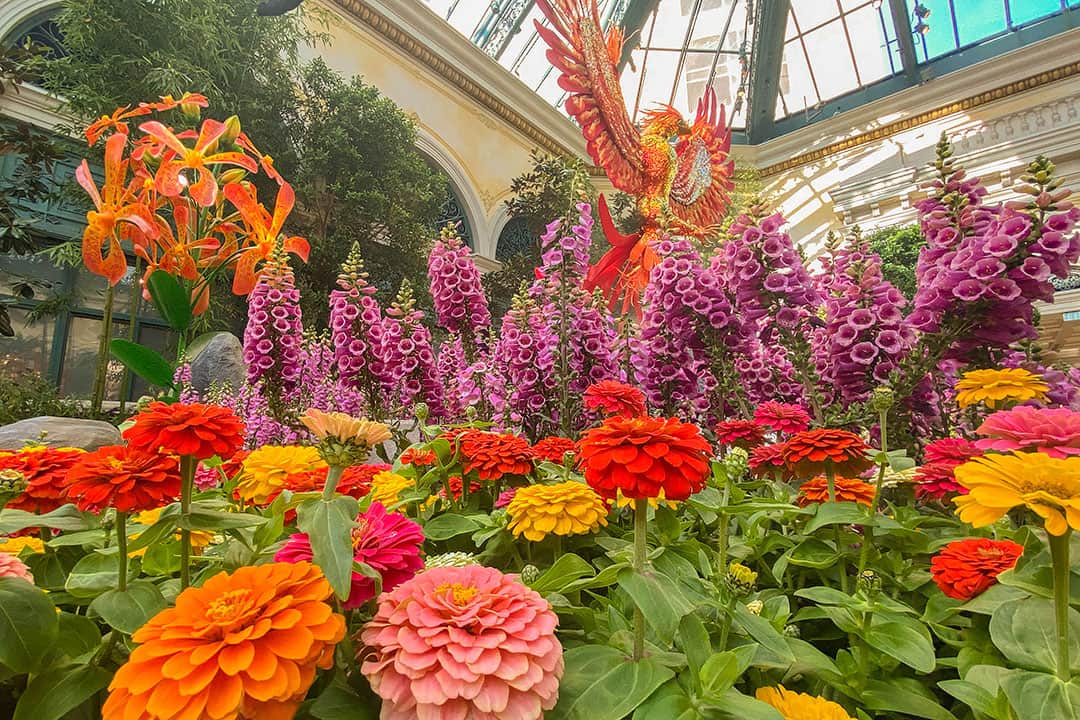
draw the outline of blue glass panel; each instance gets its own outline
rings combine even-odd
[[[1009,0],[1011,24],[1015,27],[1053,14],[1061,11],[1061,0]]]
[[[991,36],[1003,32],[1007,29],[1005,13],[1005,6],[1003,0],[962,0],[958,2],[954,1],[956,12],[956,21],[961,47],[972,44]]]

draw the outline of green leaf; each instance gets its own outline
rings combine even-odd
[[[79,531],[86,530],[91,527],[86,517],[72,504],[67,504],[48,513],[39,515],[20,510],[12,509],[0,510],[0,533],[9,535],[30,527],[45,527],[65,531]]]
[[[163,511],[159,520],[145,530],[139,532],[136,538],[129,540],[127,548],[131,552],[147,547],[161,540],[173,537],[177,526],[179,517],[176,512]]]
[[[818,504],[816,513],[806,525],[804,532],[808,535],[821,527],[838,524],[845,525],[860,524],[864,525],[872,524],[872,517],[868,513],[866,508],[856,503],[844,502]]]
[[[424,525],[424,533],[427,538],[434,541],[443,541],[463,534],[475,532],[483,527],[480,523],[469,517],[451,513],[445,513],[434,518]]]
[[[920,672],[929,673],[935,668],[936,662],[933,643],[928,632],[922,624],[917,621],[905,622],[895,620],[872,625],[864,639],[868,644]]]
[[[251,513],[237,512],[233,513],[201,508],[193,506],[187,519],[180,517],[176,517],[176,524],[178,528],[199,531],[219,531],[257,526],[267,523],[268,519]]]
[[[677,681],[672,680],[664,684],[658,691],[654,693],[634,711],[633,720],[655,720],[659,718],[666,720],[703,720],[703,716],[695,709],[693,701],[680,686]]]
[[[735,653],[730,651],[713,654],[705,663],[698,674],[702,693],[707,696],[717,697],[724,693],[733,686],[740,674],[738,659]]]
[[[1002,677],[1001,684],[1017,717],[1023,720],[1031,719],[1076,720],[1080,719],[1080,685],[1075,680],[1067,684],[1054,675],[1044,673],[1021,670],[1015,670]]]
[[[57,642],[57,647],[63,654],[72,659],[77,659],[93,650],[97,649],[101,642],[102,636],[98,624],[83,615],[77,615],[67,612],[61,612],[58,616],[59,632]]]
[[[817,538],[809,538],[792,550],[789,557],[790,564],[818,569],[825,569],[835,564],[838,558],[837,550]]]
[[[693,611],[693,606],[671,579],[658,573],[654,569],[647,568],[641,574],[630,569],[624,569],[618,576],[618,584],[631,598],[637,607],[641,609],[647,622],[665,643],[670,644],[683,617]]]
[[[545,715],[546,720],[622,720],[674,675],[673,671],[647,658],[632,663],[621,650],[608,646],[588,645],[570,649],[564,653],[565,671],[559,690],[559,701],[555,708]]]
[[[683,617],[678,628],[679,645],[686,656],[689,667],[693,677],[697,677],[703,666],[713,653],[711,641],[703,622],[697,614],[692,613]]]
[[[92,598],[116,587],[118,583],[118,565],[116,557],[97,553],[92,553],[83,557],[72,569],[68,576],[65,588],[71,595],[80,598]],[[129,576],[133,579],[135,572],[134,567],[129,567]]]
[[[165,320],[173,329],[183,332],[190,326],[192,318],[190,296],[175,277],[167,272],[159,269],[152,272],[147,280],[146,285],[154,305]]]
[[[58,636],[59,624],[55,606],[44,592],[32,584],[20,578],[0,578],[0,664],[17,673],[33,672],[41,660],[51,649]]]
[[[784,662],[789,663],[794,662],[794,657],[785,639],[767,619],[750,612],[742,602],[735,605],[734,624],[745,633],[777,656]]]
[[[164,388],[173,388],[174,367],[157,352],[149,348],[124,339],[112,339],[110,343],[110,353],[126,367],[152,385]]]
[[[1027,669],[1054,672],[1056,668],[1057,646],[1057,633],[1053,602],[1044,598],[1030,597],[1002,604],[992,615],[989,627],[991,639],[996,647],[1014,664]],[[1069,645],[1071,666],[1074,671],[1080,669],[1080,613],[1069,607]]]
[[[132,582],[124,592],[117,589],[109,590],[95,598],[89,609],[94,611],[111,627],[128,635],[132,634],[159,612],[169,605],[158,588],[148,580]]]
[[[784,720],[784,716],[769,704],[743,694],[734,689],[729,689],[722,696],[716,704],[725,717],[741,720]]]
[[[589,589],[595,589],[608,587],[617,583],[618,579],[618,575],[624,568],[628,567],[627,563],[616,563],[606,567],[593,577],[584,577],[571,582],[564,587],[561,592],[566,593]]]
[[[897,712],[929,720],[958,720],[955,716],[940,705],[938,701],[923,685],[920,681],[911,678],[885,681],[872,679],[867,682],[862,694],[862,705],[869,710]]]
[[[994,696],[984,688],[965,680],[946,680],[938,683],[938,686],[953,697],[969,706],[976,714],[993,716]]]
[[[320,720],[377,720],[379,714],[377,705],[366,701],[349,688],[336,685],[331,685],[314,701],[308,711],[310,715]]]
[[[314,563],[320,567],[337,596],[342,600],[347,599],[351,589],[354,555],[351,533],[357,513],[357,501],[351,497],[337,496],[328,501],[320,498],[305,502],[297,508],[297,525],[300,530],[308,534],[312,547]]]
[[[813,586],[815,587],[803,588],[795,591],[796,596],[810,600],[820,605],[833,605],[847,607],[851,607],[858,604],[858,601],[851,595],[829,587],[823,586]]]
[[[33,678],[20,697],[13,716],[13,720],[59,720],[107,686],[113,674],[107,670],[93,665],[69,665],[61,668],[53,668]]]
[[[570,583],[583,577],[595,575],[594,570],[591,565],[579,556],[572,553],[566,553],[559,557],[554,564],[530,585],[537,593],[544,594],[551,592],[561,592]]]

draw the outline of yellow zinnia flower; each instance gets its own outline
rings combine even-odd
[[[4,538],[0,543],[0,552],[5,552],[17,556],[25,549],[29,548],[32,553],[42,553],[46,550],[42,539],[36,537],[24,536],[14,537]]]
[[[398,496],[401,491],[415,486],[414,481],[401,475],[388,471],[384,471],[376,474],[372,477],[370,497],[373,502],[380,502],[384,507],[389,507],[398,501]]]
[[[757,699],[770,705],[779,711],[785,720],[854,720],[844,709],[841,705],[823,698],[802,693],[790,691],[782,686],[759,688],[756,692]]]
[[[279,446],[267,445],[252,451],[243,461],[241,474],[236,490],[238,494],[244,501],[258,505],[265,504],[271,495],[283,486],[286,478],[292,474],[312,471],[327,467],[319,455],[317,448],[302,446]]]
[[[678,501],[666,500],[663,488],[661,488],[657,497],[649,497],[647,500],[650,507],[655,510],[663,503],[665,506],[675,509],[678,505]],[[623,495],[621,488],[617,493],[615,500],[615,506],[620,509],[634,506],[634,500]]]
[[[1037,452],[1016,452],[1009,454],[993,454],[976,458],[955,468],[955,479],[970,492],[954,499],[960,518],[978,528],[992,524],[1013,508],[1024,505],[1043,518],[1047,532],[1056,536],[1064,535],[1069,528],[1080,530],[1080,457],[1076,456],[1061,459]]]
[[[1038,375],[1021,368],[977,370],[966,372],[955,385],[957,403],[962,408],[981,402],[992,409],[1000,406],[1004,401],[1025,402],[1033,399],[1044,400],[1050,386]]]
[[[588,534],[607,524],[607,509],[601,497],[587,485],[572,480],[552,485],[531,485],[517,490],[507,509],[511,521],[508,526],[516,538],[522,535],[530,541],[539,542],[550,533],[558,535]]]

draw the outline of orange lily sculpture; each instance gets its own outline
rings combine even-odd
[[[83,259],[87,268],[115,285],[128,272],[125,244],[147,265],[143,285],[153,272],[163,271],[175,277],[190,294],[192,314],[200,314],[208,308],[210,285],[221,272],[234,271],[233,292],[244,296],[254,288],[260,267],[278,245],[306,260],[311,249],[305,239],[283,234],[283,227],[295,203],[295,193],[273,166],[270,157],[259,154],[235,117],[225,122],[206,118],[197,130],[176,131],[158,119],[140,123],[136,138],[129,135],[128,119],[180,109],[190,118],[208,103],[203,95],[187,93],[177,99],[165,95],[159,102],[123,107],[97,121],[86,130],[90,146],[106,135],[104,184],[98,189],[85,159],[76,171],[76,179],[93,201],[83,238]],[[261,168],[279,187],[272,214],[259,202],[255,186],[243,179],[250,173],[258,173]]]

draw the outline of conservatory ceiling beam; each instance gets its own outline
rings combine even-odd
[[[898,40],[898,46],[904,72],[910,84],[915,85],[920,82],[920,75],[918,67],[913,36],[911,29],[911,22],[906,0],[889,0],[889,6],[894,28],[895,28]]]
[[[620,71],[629,62],[633,50],[641,46],[641,31],[648,16],[654,12],[659,4],[659,0],[630,0],[623,15],[622,24],[625,40],[619,65]]]
[[[752,54],[747,134],[751,143],[759,142],[760,138],[768,137],[774,120],[783,55],[784,39],[790,6],[790,0],[761,0]]]

